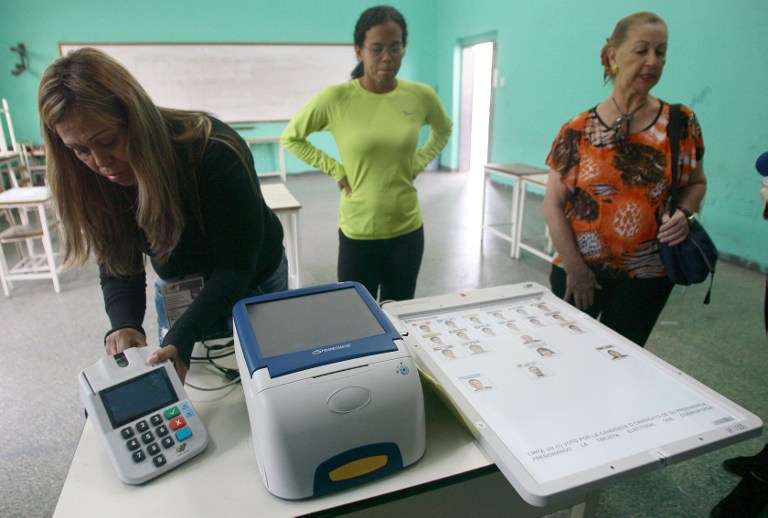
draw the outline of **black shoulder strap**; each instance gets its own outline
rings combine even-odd
[[[679,153],[681,106],[680,104],[671,104],[669,112],[669,121],[667,131],[671,149],[672,171],[672,182],[669,209],[669,215],[674,214],[677,206],[679,157]],[[710,285],[704,300],[704,304],[709,304],[710,301],[714,275],[714,270],[710,274]]]
[[[680,127],[680,104],[671,104],[669,112],[669,121],[667,129],[668,137],[670,141],[671,153],[672,180],[669,210],[670,215],[673,214],[677,207],[679,155]]]

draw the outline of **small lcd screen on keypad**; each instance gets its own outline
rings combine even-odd
[[[115,428],[119,427],[149,413],[165,407],[178,401],[178,397],[165,369],[159,368],[117,385],[108,388],[100,392],[100,396],[112,425]]]

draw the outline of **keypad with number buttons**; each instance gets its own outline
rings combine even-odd
[[[121,437],[126,440],[125,445],[135,463],[144,462],[147,458],[151,458],[154,465],[159,468],[165,465],[168,461],[162,451],[173,447],[178,442],[182,442],[192,436],[192,431],[188,426],[180,408],[175,405],[159,413],[154,414],[147,419],[142,419],[120,430]],[[183,409],[187,417],[191,417],[189,406]]]

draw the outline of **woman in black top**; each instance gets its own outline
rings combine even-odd
[[[165,309],[161,298],[158,310],[163,348],[150,359],[151,363],[171,359],[183,381],[195,342],[226,329],[234,302],[247,295],[287,289],[287,265],[282,245],[283,233],[279,220],[263,200],[250,151],[244,141],[227,125],[204,113],[158,108],[128,71],[104,53],[86,47],[57,60],[46,70],[40,84],[38,101],[47,153],[47,177],[56,209],[65,230],[63,243],[65,264],[84,265],[93,253],[99,265],[102,289],[111,327],[105,338],[106,354],[115,354],[133,346],[144,346],[148,343],[142,326],[146,305],[145,254],[149,257],[161,283],[198,274],[205,282],[190,305],[165,333]]]

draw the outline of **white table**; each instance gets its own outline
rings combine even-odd
[[[481,228],[481,242],[486,231],[511,243],[510,255],[514,258],[519,258],[518,237],[521,231],[521,223],[519,215],[520,198],[523,192],[521,188],[521,179],[531,175],[539,175],[549,172],[545,169],[518,163],[489,163],[484,166],[483,193]],[[511,202],[510,219],[507,221],[488,223],[485,216],[486,208],[488,183],[493,181],[494,175],[511,180],[513,184],[513,190]],[[496,227],[505,227],[510,226],[509,234]]]
[[[514,246],[515,252],[515,259],[519,258],[521,249],[531,253],[551,263],[554,255],[554,250],[548,227],[545,222],[545,231],[543,235],[544,247],[538,247],[529,241],[523,240],[525,205],[529,185],[546,188],[549,176],[548,172],[523,176],[519,178],[520,188],[517,217],[514,219],[517,223],[517,230],[514,234],[516,242]],[[536,239],[537,242],[543,239]]]
[[[301,203],[294,197],[283,183],[262,183],[261,188],[266,204],[277,214],[283,225],[285,236],[284,244],[289,265],[289,288],[294,289],[300,287],[299,246],[299,229],[298,220]]]
[[[53,282],[55,293],[61,291],[58,276],[61,266],[56,265],[51,237],[51,224],[46,213],[46,208],[50,200],[50,194],[47,187],[16,187],[0,193],[0,210],[18,210],[20,222],[0,233],[0,247],[2,242],[25,242],[26,246],[18,248],[20,256],[15,264],[8,266],[4,250],[0,250],[0,279],[5,296],[9,296],[13,281],[44,279],[49,279]],[[40,254],[35,251],[33,239],[41,239],[44,253]],[[30,222],[26,210],[37,211],[37,222]]]
[[[242,516],[285,517],[325,512],[337,516],[352,512],[356,516],[413,516],[441,510],[456,516],[536,516],[573,506],[572,515],[581,516],[586,508],[584,497],[546,508],[532,507],[523,501],[489,460],[467,430],[463,427],[430,389],[425,391],[427,426],[427,449],[422,460],[400,472],[354,488],[320,497],[298,501],[281,500],[267,492],[259,475],[242,387],[238,385],[216,392],[199,392],[188,385],[187,392],[209,431],[209,445],[205,452],[178,468],[141,486],[127,486],[118,480],[91,424],[86,422],[54,513],[55,517],[118,517],[152,516],[159,512],[166,516],[202,517],[225,516],[229,518]],[[187,379],[188,384],[209,387],[222,385],[222,377],[204,364],[194,364]]]

